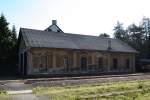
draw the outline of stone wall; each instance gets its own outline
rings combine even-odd
[[[29,65],[28,73],[31,74],[39,74],[43,73],[54,74],[74,73],[78,73],[83,72],[83,73],[94,72],[98,73],[109,72],[133,72],[134,70],[135,56],[134,54],[126,53],[118,53],[104,52],[96,51],[78,50],[60,49],[56,49],[38,48],[31,48],[29,52],[29,61],[30,61],[28,65]],[[81,60],[82,58],[86,59],[87,63],[87,67],[83,70],[82,71],[83,61],[81,64]],[[116,69],[113,68],[114,63],[114,59],[117,59],[118,64]],[[129,69],[127,66],[127,58],[129,61]]]

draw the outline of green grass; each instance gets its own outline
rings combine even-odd
[[[6,95],[8,93],[4,90],[0,90],[0,95]]]
[[[4,94],[0,94],[0,100],[12,100],[10,95]]]
[[[8,93],[4,90],[0,90],[0,100],[11,100],[11,96],[7,94]]]
[[[84,98],[89,98],[89,100],[90,100],[94,97],[98,100],[129,100],[134,100],[134,95],[139,95],[138,98],[142,97],[142,96],[150,94],[149,92],[150,84],[150,80],[142,80],[140,81],[124,81],[120,82],[104,83],[88,84],[78,85],[68,86],[46,87],[38,87],[33,89],[34,93],[38,94],[39,95],[47,95],[54,100],[82,100]],[[132,90],[136,90],[139,89],[144,89],[142,90],[148,89],[147,92],[137,92],[121,95],[115,95],[106,97],[102,97],[98,96],[101,94],[108,93],[115,91],[123,91]],[[132,98],[133,95],[133,99]],[[150,96],[149,97],[150,99]],[[116,99],[117,98],[119,99]]]
[[[146,89],[148,90],[144,90],[141,92],[126,93],[121,95],[114,95],[106,97],[97,97],[96,100],[150,100],[150,89]]]

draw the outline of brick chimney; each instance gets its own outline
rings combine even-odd
[[[52,20],[52,25],[57,25],[57,20]]]

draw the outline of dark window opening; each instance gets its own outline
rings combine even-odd
[[[21,63],[20,64],[22,69],[23,65],[23,54],[21,54],[21,60],[20,58],[21,62],[20,60]]]
[[[68,57],[64,57],[64,65],[68,65]]]
[[[23,54],[21,54],[20,57],[20,71],[21,73],[19,74],[23,75]]]
[[[51,32],[52,32],[52,30],[48,28],[48,31]]]
[[[130,68],[130,60],[128,59],[126,59],[126,68]]]
[[[24,55],[24,75],[28,74],[27,73],[27,52],[25,52]]]
[[[100,58],[98,58],[98,67],[101,68],[103,67],[103,60],[100,56]]]
[[[87,68],[87,58],[86,57],[82,57],[81,60],[81,68],[82,70],[86,70]]]
[[[69,61],[68,57],[64,57],[63,62],[66,69],[67,72],[69,69]]]
[[[115,57],[113,60],[113,69],[115,69],[116,70],[118,66],[118,61]]]
[[[57,32],[62,32],[59,30],[57,30]]]

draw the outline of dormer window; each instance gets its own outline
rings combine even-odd
[[[58,26],[57,24],[57,20],[52,20],[52,25],[51,25],[46,29],[45,30],[45,31],[54,32],[58,33],[63,32]]]
[[[57,30],[57,32],[62,32],[59,30]]]
[[[49,29],[47,30],[51,32],[53,30]]]

